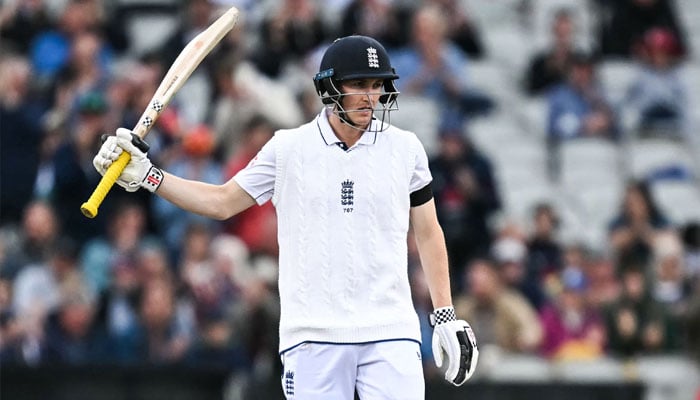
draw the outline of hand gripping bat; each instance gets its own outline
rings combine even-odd
[[[143,139],[153,126],[160,113],[205,57],[235,25],[239,16],[239,12],[235,7],[231,7],[205,30],[199,34],[188,43],[175,60],[158,87],[147,108],[142,114],[136,126],[133,130],[134,134]],[[122,152],[119,157],[108,169],[90,197],[81,207],[82,214],[92,219],[97,215],[99,207],[108,193],[129,162],[131,157],[128,152]]]

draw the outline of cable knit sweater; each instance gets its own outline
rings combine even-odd
[[[304,342],[357,343],[397,339],[420,340],[419,324],[412,303],[407,273],[407,233],[409,225],[410,193],[426,186],[431,180],[425,151],[415,134],[393,127],[379,133],[377,120],[349,150],[343,147],[331,128],[323,111],[316,119],[296,129],[278,131],[251,163],[234,178],[260,205],[271,199],[277,210],[280,253],[279,266],[279,288],[281,301],[280,352]]]

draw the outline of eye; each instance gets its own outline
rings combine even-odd
[[[383,82],[381,81],[377,81],[373,83],[372,86],[373,89],[381,89],[383,85]]]

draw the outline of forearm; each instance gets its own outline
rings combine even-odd
[[[441,228],[438,227],[416,239],[419,253],[434,308],[438,308],[452,305],[450,282],[449,275],[448,258],[443,234]]]
[[[207,217],[222,220],[227,219],[253,205],[255,201],[232,179],[223,185],[217,185],[180,178],[164,171],[164,177],[162,183],[155,193],[166,200],[185,210]]]

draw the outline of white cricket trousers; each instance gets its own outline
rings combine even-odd
[[[283,365],[282,388],[287,400],[353,400],[356,389],[361,400],[424,400],[425,387],[419,343],[408,340],[395,340],[362,344],[342,344],[304,343],[285,352],[281,357]]]

